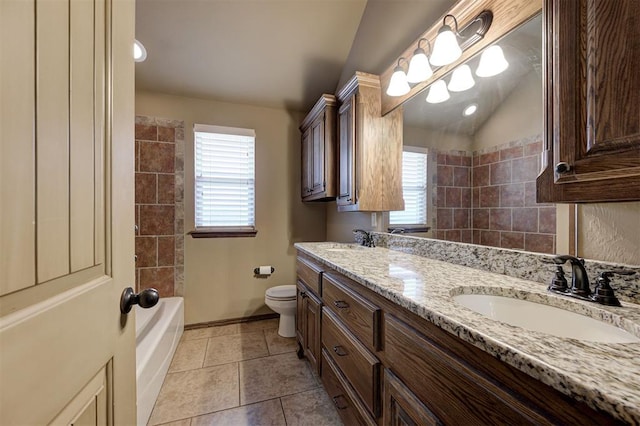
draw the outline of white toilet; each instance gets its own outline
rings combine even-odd
[[[265,304],[274,311],[280,315],[278,334],[283,337],[295,337],[296,292],[296,285],[282,285],[267,289],[265,296]]]

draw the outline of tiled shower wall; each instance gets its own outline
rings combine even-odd
[[[436,187],[433,192],[434,203],[437,207],[436,212],[436,219],[434,225],[434,237],[440,239],[451,241],[473,243],[473,237],[471,223],[472,194],[471,190],[472,180],[472,157],[464,151],[451,151],[446,153],[438,153],[436,157]]]
[[[182,296],[184,290],[184,121],[152,117],[136,116],[135,135],[135,208],[137,229],[135,241],[136,263],[136,285],[137,291],[152,287],[157,289],[162,297]]]
[[[537,204],[535,200],[535,180],[540,169],[541,137],[535,137],[477,151],[472,154],[461,152],[438,153],[434,195],[437,208],[434,224],[434,236],[439,239],[461,242],[472,242],[476,244],[546,253],[555,253],[555,234],[556,212],[554,204]]]

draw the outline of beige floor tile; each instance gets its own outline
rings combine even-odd
[[[306,361],[297,358],[293,352],[240,362],[240,391],[241,405],[253,403],[317,388],[317,384],[312,375]]]
[[[174,372],[195,369],[203,367],[203,364],[207,346],[208,339],[199,339],[195,340],[191,340],[181,341],[178,345],[168,372]]]
[[[287,338],[281,337],[278,333],[277,329],[270,329],[268,330],[264,330],[265,337],[270,355],[280,354],[283,353],[296,351],[297,347],[296,338]]]
[[[204,362],[204,366],[210,366],[251,359],[268,356],[269,354],[263,332],[256,332],[252,333],[246,333],[224,336],[214,337],[209,339]]]
[[[152,425],[183,419],[234,407],[239,406],[238,377],[238,364],[233,363],[218,366],[168,374],[165,379],[149,422]]]
[[[161,425],[158,426],[190,426],[191,424],[191,419],[182,419],[184,420],[173,421],[175,422],[164,423]]]
[[[313,390],[283,397],[281,399],[285,415],[287,426],[304,426],[308,425],[321,426],[337,426],[343,424],[333,403],[323,388],[319,388]]]
[[[225,335],[235,334],[240,333],[239,324],[229,324],[231,325],[218,326],[202,328],[187,330],[185,330],[182,336],[183,341],[189,340],[200,339],[205,339],[213,337]]]
[[[203,416],[193,418],[190,426],[287,426],[279,398],[258,403],[239,407],[228,410],[221,411]]]
[[[249,332],[254,332],[263,330],[268,329],[277,329],[278,327],[279,318],[270,319],[259,321],[254,321],[246,322],[238,324],[241,333]]]

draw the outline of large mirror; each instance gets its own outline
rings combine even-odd
[[[404,138],[405,150],[422,150],[427,152],[427,224],[431,229],[420,236],[545,253],[555,253],[556,210],[553,204],[536,204],[535,199],[535,179],[540,169],[543,126],[542,61],[542,18],[537,16],[508,34],[496,43],[502,50],[509,67],[492,77],[480,77],[476,74],[482,55],[476,56],[467,61],[475,84],[469,89],[457,92],[449,90],[449,99],[438,103],[426,102],[430,87],[404,103]],[[454,71],[442,79],[449,86]]]

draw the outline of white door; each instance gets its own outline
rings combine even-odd
[[[89,424],[135,425],[135,329],[133,315],[121,316],[118,301],[123,288],[134,285],[133,111],[133,70],[132,49],[134,22],[134,0],[0,0],[0,384],[0,425]]]

